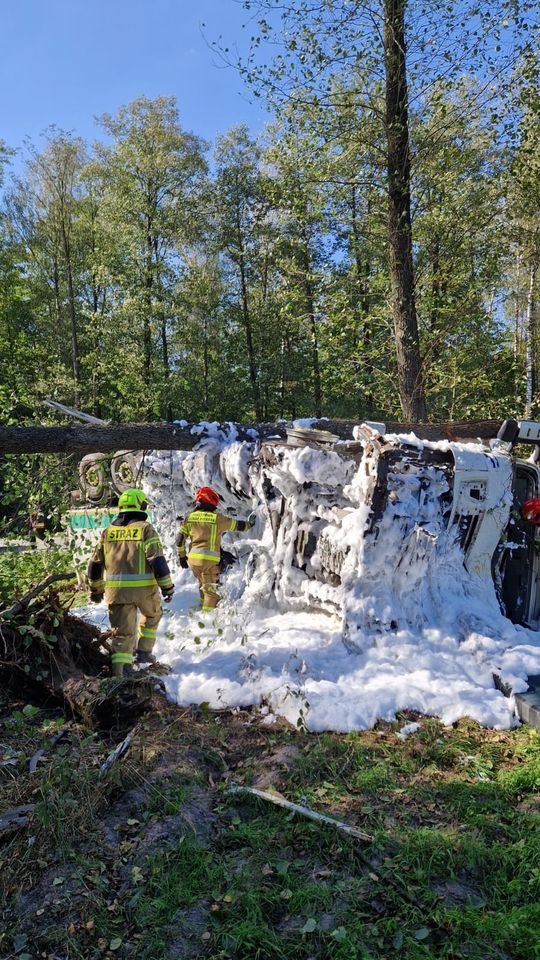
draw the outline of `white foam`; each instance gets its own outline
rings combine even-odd
[[[226,539],[240,559],[222,584],[223,602],[213,615],[198,615],[198,589],[190,571],[176,571],[176,595],[161,623],[155,652],[172,670],[164,680],[169,697],[181,705],[207,702],[213,707],[260,706],[268,723],[278,714],[313,731],[347,731],[372,727],[378,719],[391,720],[405,708],[440,717],[447,725],[466,715],[489,727],[506,728],[517,724],[513,701],[493,686],[495,672],[517,692],[526,688],[527,675],[540,673],[540,635],[512,624],[501,613],[491,579],[467,573],[460,548],[447,532],[440,505],[449,484],[437,466],[423,468],[429,482],[420,484],[416,470],[389,479],[396,498],[389,500],[376,538],[364,536],[370,512],[365,502],[370,476],[368,465],[310,448],[280,448],[282,460],[269,472],[290,503],[294,522],[274,541],[259,475],[251,463],[255,444],[237,442],[235,431],[204,424],[210,432],[193,451],[158,452],[147,457],[145,479],[157,524],[173,564],[177,517],[189,511],[195,487],[208,484],[219,490],[225,511],[243,518],[254,508],[258,518],[254,532]],[[319,532],[330,531],[334,545],[346,552],[341,588],[321,583],[292,565],[296,535],[305,519],[319,522]],[[406,442],[448,452],[452,446],[446,441],[429,445],[410,434]],[[455,450],[478,455],[478,446],[459,444]],[[104,620],[103,609],[88,612]],[[413,733],[413,725],[407,725],[400,734]],[[316,553],[311,562],[314,570],[320,561]]]

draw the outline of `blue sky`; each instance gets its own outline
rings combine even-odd
[[[73,131],[92,141],[100,134],[92,118],[105,112],[114,113],[118,107],[138,96],[176,95],[183,127],[211,140],[234,124],[245,120],[254,132],[263,126],[265,118],[261,103],[252,103],[240,77],[232,68],[224,69],[201,35],[201,23],[208,41],[222,36],[227,45],[245,49],[251,30],[241,28],[247,17],[237,0],[2,0],[0,15],[0,135],[11,147],[20,147],[25,136],[38,143],[40,133],[50,124]]]

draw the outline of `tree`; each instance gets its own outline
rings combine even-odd
[[[525,365],[525,383],[524,410],[525,416],[530,418],[538,402],[537,394],[538,368],[538,270],[540,262],[540,99],[538,95],[538,84],[540,77],[540,65],[537,57],[532,53],[523,60],[518,78],[518,95],[522,110],[521,121],[519,127],[519,142],[513,161],[509,189],[509,209],[511,220],[511,234],[514,247],[513,262],[517,269],[512,285],[515,291],[516,305],[514,338],[516,351],[523,349]],[[523,317],[522,326],[519,330],[519,319],[520,311]]]
[[[78,299],[77,280],[78,263],[77,212],[82,191],[80,177],[86,158],[83,141],[51,128],[47,134],[45,149],[40,152],[30,145],[25,178],[14,178],[14,184],[7,197],[7,204],[10,226],[29,257],[32,268],[38,278],[45,284],[48,295],[51,322],[56,330],[59,360],[64,360],[66,340],[70,346],[70,359],[74,388],[74,400],[78,402],[81,377],[79,342],[80,312]],[[66,315],[69,334],[65,337]]]
[[[260,168],[260,148],[250,136],[244,124],[218,138],[215,155],[216,167],[215,192],[217,247],[224,262],[225,276],[229,279],[232,311],[231,320],[242,329],[247,357],[247,364],[253,409],[257,420],[262,420],[264,415],[260,379],[260,335],[262,328],[261,309],[265,303],[264,290],[262,299],[256,296],[256,290],[264,286],[264,254],[262,250],[265,218],[268,204],[264,193]]]
[[[185,248],[198,237],[197,190],[206,170],[203,140],[181,129],[175,98],[159,97],[153,100],[140,98],[120,109],[115,117],[103,115],[101,125],[112,141],[111,145],[98,144],[96,148],[97,159],[89,169],[89,173],[100,182],[103,193],[101,221],[109,233],[110,243],[118,252],[114,265],[115,309],[136,358],[142,343],[142,379],[145,389],[146,414],[172,415],[168,384],[174,367],[170,352],[170,339],[175,320],[172,296],[178,264]]]
[[[285,101],[298,107],[315,100],[322,109],[337,108],[335,78],[366,77],[365,82],[355,86],[357,102],[366,111],[378,115],[386,141],[386,183],[389,269],[400,401],[406,416],[423,420],[426,410],[417,321],[410,204],[411,190],[411,151],[409,129],[409,103],[420,105],[434,85],[444,78],[447,84],[457,84],[464,74],[476,69],[483,75],[484,105],[495,97],[488,81],[490,74],[499,76],[514,61],[513,30],[523,30],[534,5],[527,0],[519,5],[512,0],[498,0],[487,8],[468,0],[436,6],[423,0],[373,0],[369,3],[347,0],[322,0],[314,5],[310,0],[244,0],[247,10],[259,10],[259,35],[242,70],[260,96],[263,91],[279,106]],[[272,38],[279,51],[269,66],[260,64],[260,42]],[[381,93],[385,109],[380,109]]]
[[[415,297],[411,218],[411,164],[409,140],[408,103],[408,84],[406,62],[405,17],[405,0],[385,0],[384,5],[385,118],[385,127],[387,143],[388,209],[388,239],[392,308],[396,346],[399,390],[402,409],[406,417],[421,420],[427,418],[417,319]]]
[[[12,155],[13,157],[14,151],[8,147],[4,141],[0,138],[0,187],[3,185],[5,172],[5,168],[9,163]]]
[[[282,325],[281,351],[289,367],[292,352],[300,355],[304,369],[310,370],[310,396],[306,397],[310,411],[320,418],[323,408],[323,387],[321,365],[321,329],[325,322],[323,302],[324,275],[330,259],[327,247],[329,228],[326,198],[317,180],[321,173],[307,139],[294,129],[276,127],[271,132],[272,142],[264,157],[270,171],[267,188],[271,197],[275,220],[275,233],[273,262],[280,290],[280,314]],[[297,384],[297,378],[287,379],[290,375],[284,367],[281,379],[283,392],[287,383]],[[296,340],[296,350],[290,350]],[[305,372],[302,379],[307,379]]]
[[[223,303],[226,295],[217,257],[208,253],[205,247],[201,246],[186,257],[176,293],[177,310],[181,319],[183,351],[178,353],[176,378],[179,385],[183,417],[211,418],[226,419],[231,416],[230,405],[232,397],[225,384],[226,374],[224,359],[226,336]]]
[[[413,226],[416,245],[416,298],[423,355],[425,383],[429,404],[438,415],[448,419],[486,414],[486,405],[503,413],[512,403],[512,358],[501,310],[508,250],[505,195],[509,156],[508,146],[497,141],[495,124],[489,113],[474,107],[474,90],[469,82],[463,91],[449,92],[443,84],[434,89],[420,114],[413,114],[411,124],[415,153],[415,175],[413,179]],[[468,116],[466,125],[459,119],[462,112]]]

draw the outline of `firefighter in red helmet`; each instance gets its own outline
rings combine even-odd
[[[524,502],[521,508],[521,518],[536,525],[540,525],[540,498],[530,498]]]
[[[220,497],[212,488],[204,486],[197,491],[194,498],[194,508],[181,524],[177,541],[179,565],[184,568],[190,568],[198,580],[203,612],[213,610],[219,602],[217,583],[219,575],[221,536],[225,531],[240,532],[250,529],[254,526],[254,519],[251,515],[247,520],[237,520],[216,512]],[[189,550],[186,550],[186,540],[189,540]]]

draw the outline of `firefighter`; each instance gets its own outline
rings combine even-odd
[[[90,588],[90,601],[98,603],[105,597],[108,607],[110,623],[115,632],[112,642],[111,666],[113,676],[121,677],[129,670],[134,658],[137,663],[152,663],[156,661],[152,653],[162,612],[159,590],[167,603],[172,599],[174,587],[158,534],[147,520],[147,501],[144,492],[138,489],[129,489],[120,495],[118,503],[119,514],[102,534],[88,566],[87,575]],[[137,628],[137,611],[141,612]]]
[[[194,500],[194,509],[185,519],[181,525],[177,541],[179,563],[182,568],[190,568],[198,580],[202,612],[213,611],[219,602],[217,583],[220,571],[221,535],[226,531],[235,531],[242,532],[255,526],[253,514],[246,521],[227,517],[217,512],[217,508],[220,498],[219,494],[210,487],[202,487],[196,492]],[[189,552],[186,551],[186,539],[190,541]]]
[[[40,506],[37,506],[30,514],[28,522],[30,530],[30,540],[35,544],[37,540],[44,541],[45,539],[45,516]]]
[[[535,525],[540,527],[540,498],[530,498],[524,502],[521,508],[521,515],[522,519]]]

